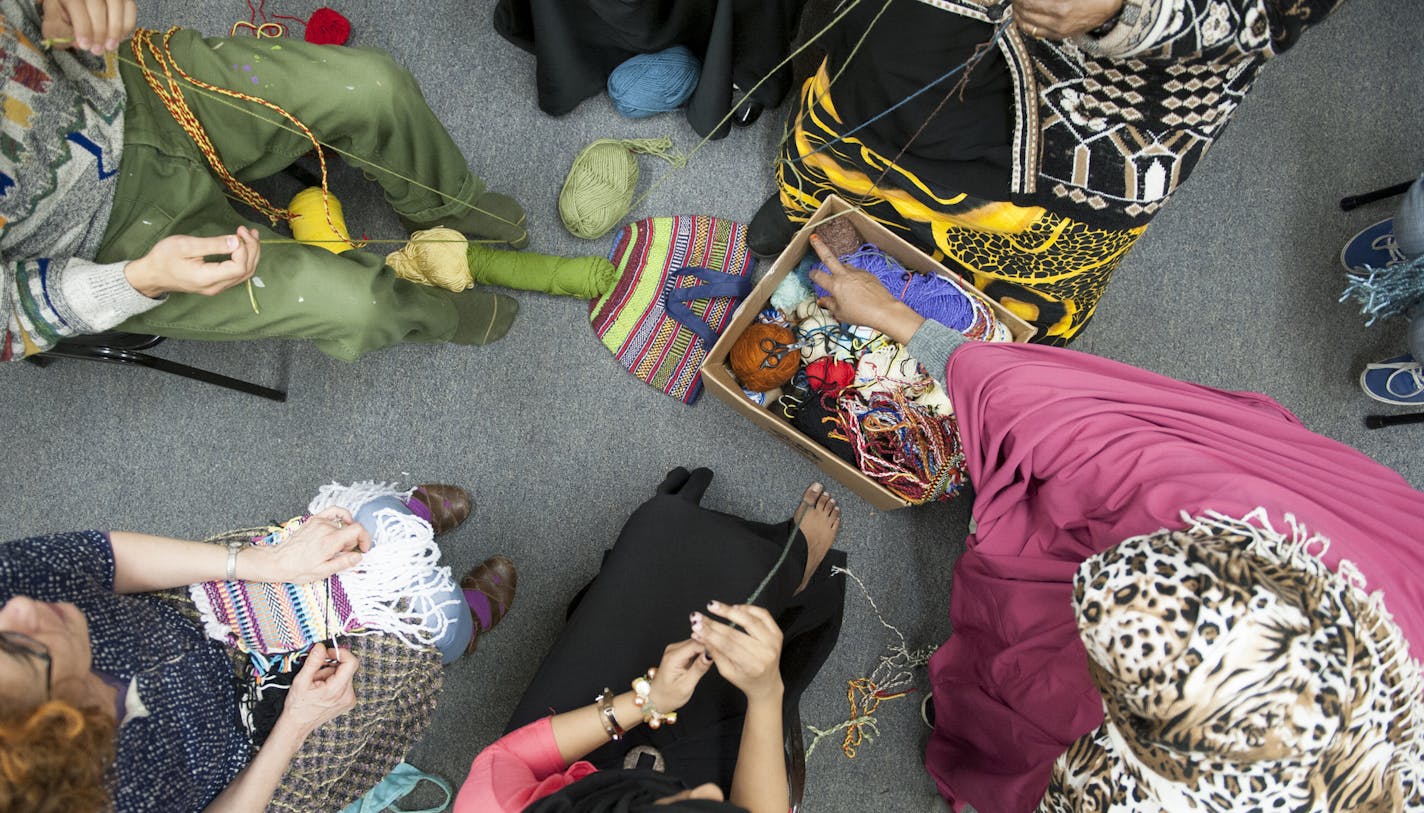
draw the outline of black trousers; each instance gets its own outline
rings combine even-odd
[[[781,555],[792,529],[789,521],[769,525],[706,509],[698,504],[713,474],[709,470],[672,471],[655,496],[637,509],[627,521],[613,549],[606,551],[599,573],[572,601],[565,628],[544,660],[508,724],[509,732],[549,714],[566,712],[589,704],[604,687],[624,692],[633,678],[659,663],[665,646],[690,637],[689,614],[714,599],[730,604],[745,603]],[[745,709],[745,697],[713,668],[700,682],[691,701],[678,712],[679,723],[654,730],[641,725],[618,742],[610,742],[585,758],[602,770],[621,768],[630,749],[649,745],[663,756],[666,772],[692,786],[711,781],[730,789]],[[805,592],[792,596],[806,570],[807,544],[798,531],[788,555],[756,602],[770,611],[784,630],[781,668],[786,689],[785,709],[796,709],[801,694],[828,657],[839,633],[844,600],[844,576],[830,576],[830,566],[846,561],[838,550],[827,555]]]

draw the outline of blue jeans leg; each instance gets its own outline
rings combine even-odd
[[[439,609],[449,621],[444,634],[434,643],[442,655],[442,664],[452,663],[462,655],[474,634],[474,623],[471,612],[462,592],[457,585],[452,589],[437,596],[437,603],[453,602]],[[380,497],[369,502],[356,511],[354,517],[372,536],[373,544],[377,544],[376,535],[377,524],[376,517],[378,512],[389,510],[404,514],[412,513],[402,501],[394,497]]]

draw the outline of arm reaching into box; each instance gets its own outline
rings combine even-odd
[[[811,271],[812,280],[830,293],[817,301],[839,321],[875,328],[906,347],[906,352],[920,363],[941,385],[945,385],[945,370],[951,351],[968,340],[960,333],[934,320],[926,319],[897,298],[870,272],[845,266],[816,234],[811,236],[810,243],[825,265],[827,272]]]

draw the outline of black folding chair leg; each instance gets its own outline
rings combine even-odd
[[[279,402],[285,402],[288,397],[285,391],[267,387],[147,354],[120,348],[100,346],[87,346],[72,349],[63,345],[58,345],[44,353],[51,358],[57,357],[108,361],[138,365]],[[44,364],[36,359],[36,363]]]
[[[256,384],[217,373],[146,354],[132,354],[138,357],[132,361],[141,366],[166,372],[279,402],[286,402],[287,392]]]

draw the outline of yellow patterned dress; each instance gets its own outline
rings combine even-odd
[[[825,63],[802,87],[799,113],[777,160],[776,175],[782,206],[793,223],[804,222],[828,195],[836,194],[859,206],[883,225],[932,253],[940,261],[1038,329],[1036,342],[1063,345],[1076,336],[1092,315],[1116,267],[1146,227],[1113,230],[1097,228],[1043,209],[990,201],[964,193],[946,193],[931,179],[920,177],[854,136],[840,137],[848,129],[831,98],[830,78]]]

